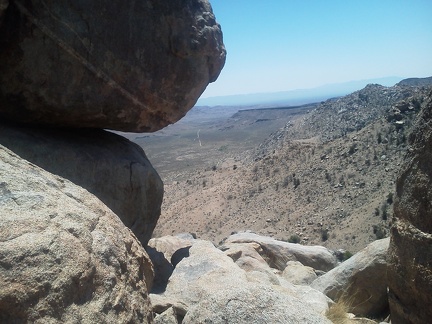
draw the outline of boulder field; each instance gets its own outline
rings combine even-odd
[[[300,244],[286,243],[248,232],[231,235],[223,244],[217,247],[210,242],[183,235],[152,238],[149,242],[150,255],[157,270],[164,274],[171,273],[165,281],[156,282],[150,295],[156,323],[331,323],[328,317],[334,304],[350,301],[344,309],[347,321],[350,315],[359,321],[364,316],[385,318],[388,313],[387,282],[385,262],[389,239],[378,240],[342,263],[337,262],[335,253],[320,246],[304,248]],[[286,252],[284,260],[276,263],[266,255],[266,245],[270,243],[275,246],[296,252],[297,257],[308,263],[315,262],[317,255],[329,254],[327,259],[333,258],[332,267],[326,272],[320,269],[320,263],[314,268],[292,260],[291,252]],[[172,258],[178,251],[180,252],[181,258]]]

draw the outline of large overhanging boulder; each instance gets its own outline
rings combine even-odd
[[[207,0],[182,0],[160,1],[155,0],[125,1],[95,0],[91,1],[53,0],[8,1],[0,0],[0,117],[21,122],[55,126],[105,128],[124,131],[143,132],[157,130],[180,119],[193,106],[208,84],[216,80],[224,64],[226,52],[222,40],[222,33]]]

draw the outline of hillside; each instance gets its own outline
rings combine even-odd
[[[425,87],[370,85],[345,97],[324,101],[311,111],[305,110],[304,114],[287,119],[285,126],[273,133],[254,149],[230,154],[219,160],[207,161],[198,167],[194,165],[182,171],[182,176],[163,175],[165,182],[165,195],[161,218],[153,236],[184,232],[194,232],[200,237],[218,242],[234,231],[250,230],[282,240],[295,241],[310,245],[319,244],[335,249],[341,248],[354,252],[359,250],[375,239],[387,236],[391,218],[394,183],[401,159],[407,147],[407,138],[412,122],[421,106],[429,88]]]

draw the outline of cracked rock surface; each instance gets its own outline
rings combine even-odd
[[[117,216],[98,199],[87,191],[65,179],[51,174],[23,159],[0,145],[0,323],[12,322],[55,323],[59,322],[78,323],[122,323],[131,322],[135,323],[151,321],[151,311],[147,292],[153,276],[152,267],[146,252],[131,231],[125,227]]]

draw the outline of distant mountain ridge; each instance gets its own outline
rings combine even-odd
[[[283,105],[300,105],[313,102],[317,102],[329,99],[329,98],[343,96],[363,88],[368,84],[374,83],[386,86],[392,86],[404,79],[400,77],[386,77],[384,78],[379,78],[353,81],[341,83],[330,84],[314,88],[268,93],[262,93],[246,94],[200,98],[196,105],[199,106],[217,106],[234,105],[238,106],[247,105],[276,106]]]
[[[402,80],[398,83],[396,84],[399,86],[427,86],[432,85],[432,77],[427,77],[425,78],[409,78]]]

